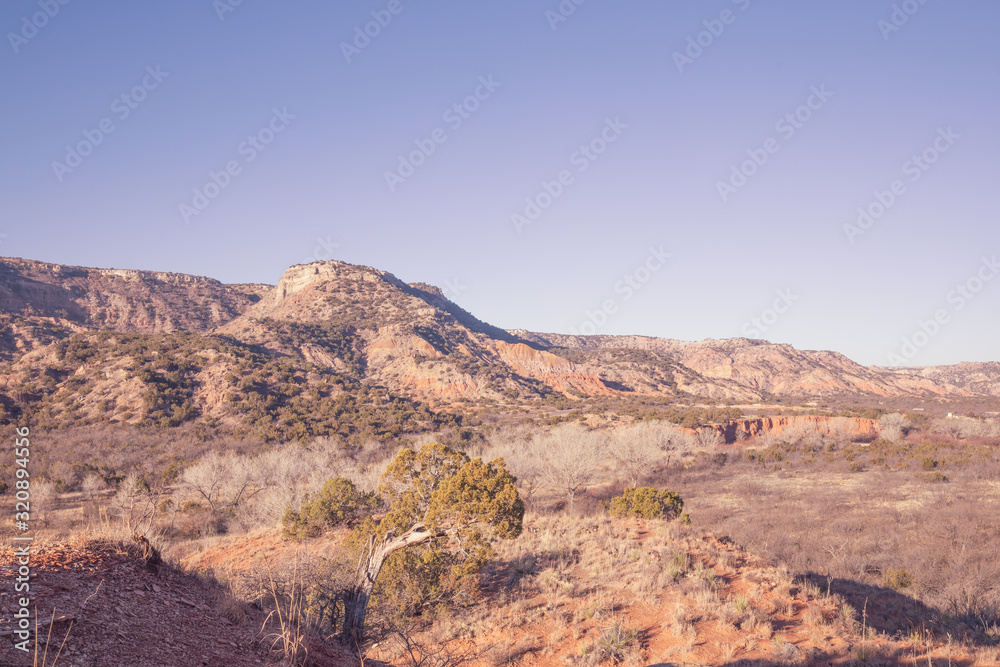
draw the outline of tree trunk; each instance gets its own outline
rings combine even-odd
[[[417,524],[398,537],[391,532],[377,541],[374,534],[370,537],[360,558],[352,585],[345,598],[345,613],[342,637],[344,643],[360,652],[364,637],[364,625],[368,605],[375,582],[380,573],[386,558],[396,551],[411,545],[420,543],[433,536],[422,524]]]

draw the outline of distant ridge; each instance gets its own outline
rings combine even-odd
[[[174,273],[77,267],[0,257],[0,400],[11,412],[24,408],[79,422],[182,423],[189,421],[236,425],[270,418],[278,430],[282,418],[305,422],[307,431],[335,421],[335,416],[317,417],[338,394],[367,402],[374,391],[385,406],[398,398],[438,408],[472,402],[502,410],[589,400],[634,399],[733,402],[841,400],[860,402],[990,399],[1000,396],[1000,362],[899,369],[861,366],[838,352],[797,350],[793,346],[743,338],[689,342],[641,336],[577,336],[501,329],[482,321],[446,298],[438,288],[422,283],[406,284],[388,272],[336,260],[291,266],[275,285],[228,285],[209,278]],[[412,419],[431,419],[416,406]]]

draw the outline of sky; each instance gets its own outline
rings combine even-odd
[[[0,255],[82,266],[147,269],[205,275],[227,282],[275,283],[290,265],[333,258],[389,271],[404,281],[435,284],[464,309],[497,326],[544,332],[648,335],[686,340],[743,336],[840,352],[865,365],[925,365],[1000,360],[1000,245],[995,202],[1000,164],[1000,4],[983,0],[844,0],[840,2],[528,0],[479,1],[377,0],[354,2],[223,0],[148,1],[10,0],[0,7]]]

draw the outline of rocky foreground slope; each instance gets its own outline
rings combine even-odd
[[[753,402],[774,399],[940,397],[953,399],[1000,396],[1000,363],[917,369],[866,368],[835,352],[798,350],[790,346],[740,338],[691,342],[635,336],[573,336],[501,330],[474,317],[427,284],[404,282],[384,271],[333,261],[291,266],[275,285],[228,285],[203,277],[143,271],[71,267],[19,259],[0,259],[0,406],[8,416],[40,413],[49,421],[155,423],[171,426],[190,421],[235,425],[263,420],[272,431],[294,427],[299,435],[315,433],[318,415],[330,399],[342,401],[340,414],[374,401],[382,411],[394,405],[405,414],[392,421],[431,420],[425,405],[437,410],[474,402],[500,409],[587,399],[650,397],[660,400]]]
[[[49,543],[36,546],[31,553],[32,632],[28,654],[18,649],[13,625],[0,621],[0,662],[1,666],[62,665],[69,667],[189,667],[200,666],[263,667],[279,663],[269,650],[276,628],[269,626],[262,630],[266,614],[243,601],[231,598],[219,584],[166,564],[148,567],[130,545],[111,541],[91,540],[71,543]],[[316,646],[313,655],[315,665],[354,665],[358,662],[333,646]],[[12,580],[18,566],[12,548],[0,553],[0,574]],[[15,611],[13,599],[4,596],[0,618],[8,622]],[[36,662],[34,621],[39,621],[39,650]]]

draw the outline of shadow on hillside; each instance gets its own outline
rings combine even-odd
[[[605,378],[601,378],[600,382],[606,387],[613,390],[625,393],[634,393],[635,390],[628,386]]]
[[[937,639],[950,635],[975,644],[988,643],[980,633],[960,621],[947,622],[937,610],[915,599],[891,589],[865,584],[851,580],[826,577],[815,573],[809,573],[801,577],[825,591],[841,595],[857,612],[857,621],[881,633],[904,636],[916,633],[925,637],[929,634]]]
[[[491,598],[503,592],[505,593],[519,585],[524,580],[529,580],[550,568],[560,565],[575,564],[579,562],[581,553],[578,548],[568,548],[562,550],[526,551],[515,557],[494,560],[482,571],[480,580],[484,593]]]
[[[851,660],[846,664],[875,665],[894,665],[911,664],[912,657],[909,653],[898,650],[889,651],[883,650],[877,650],[862,660],[855,660],[852,653]],[[803,661],[793,663],[805,667],[815,667],[844,664],[844,654],[811,651]],[[925,658],[920,658],[919,665],[923,667],[972,667],[976,664],[973,660],[949,658]],[[726,663],[719,663],[721,667],[762,667],[766,665],[785,664],[789,663],[743,659]],[[675,663],[657,663],[647,667],[702,667],[701,663],[679,662]]]

